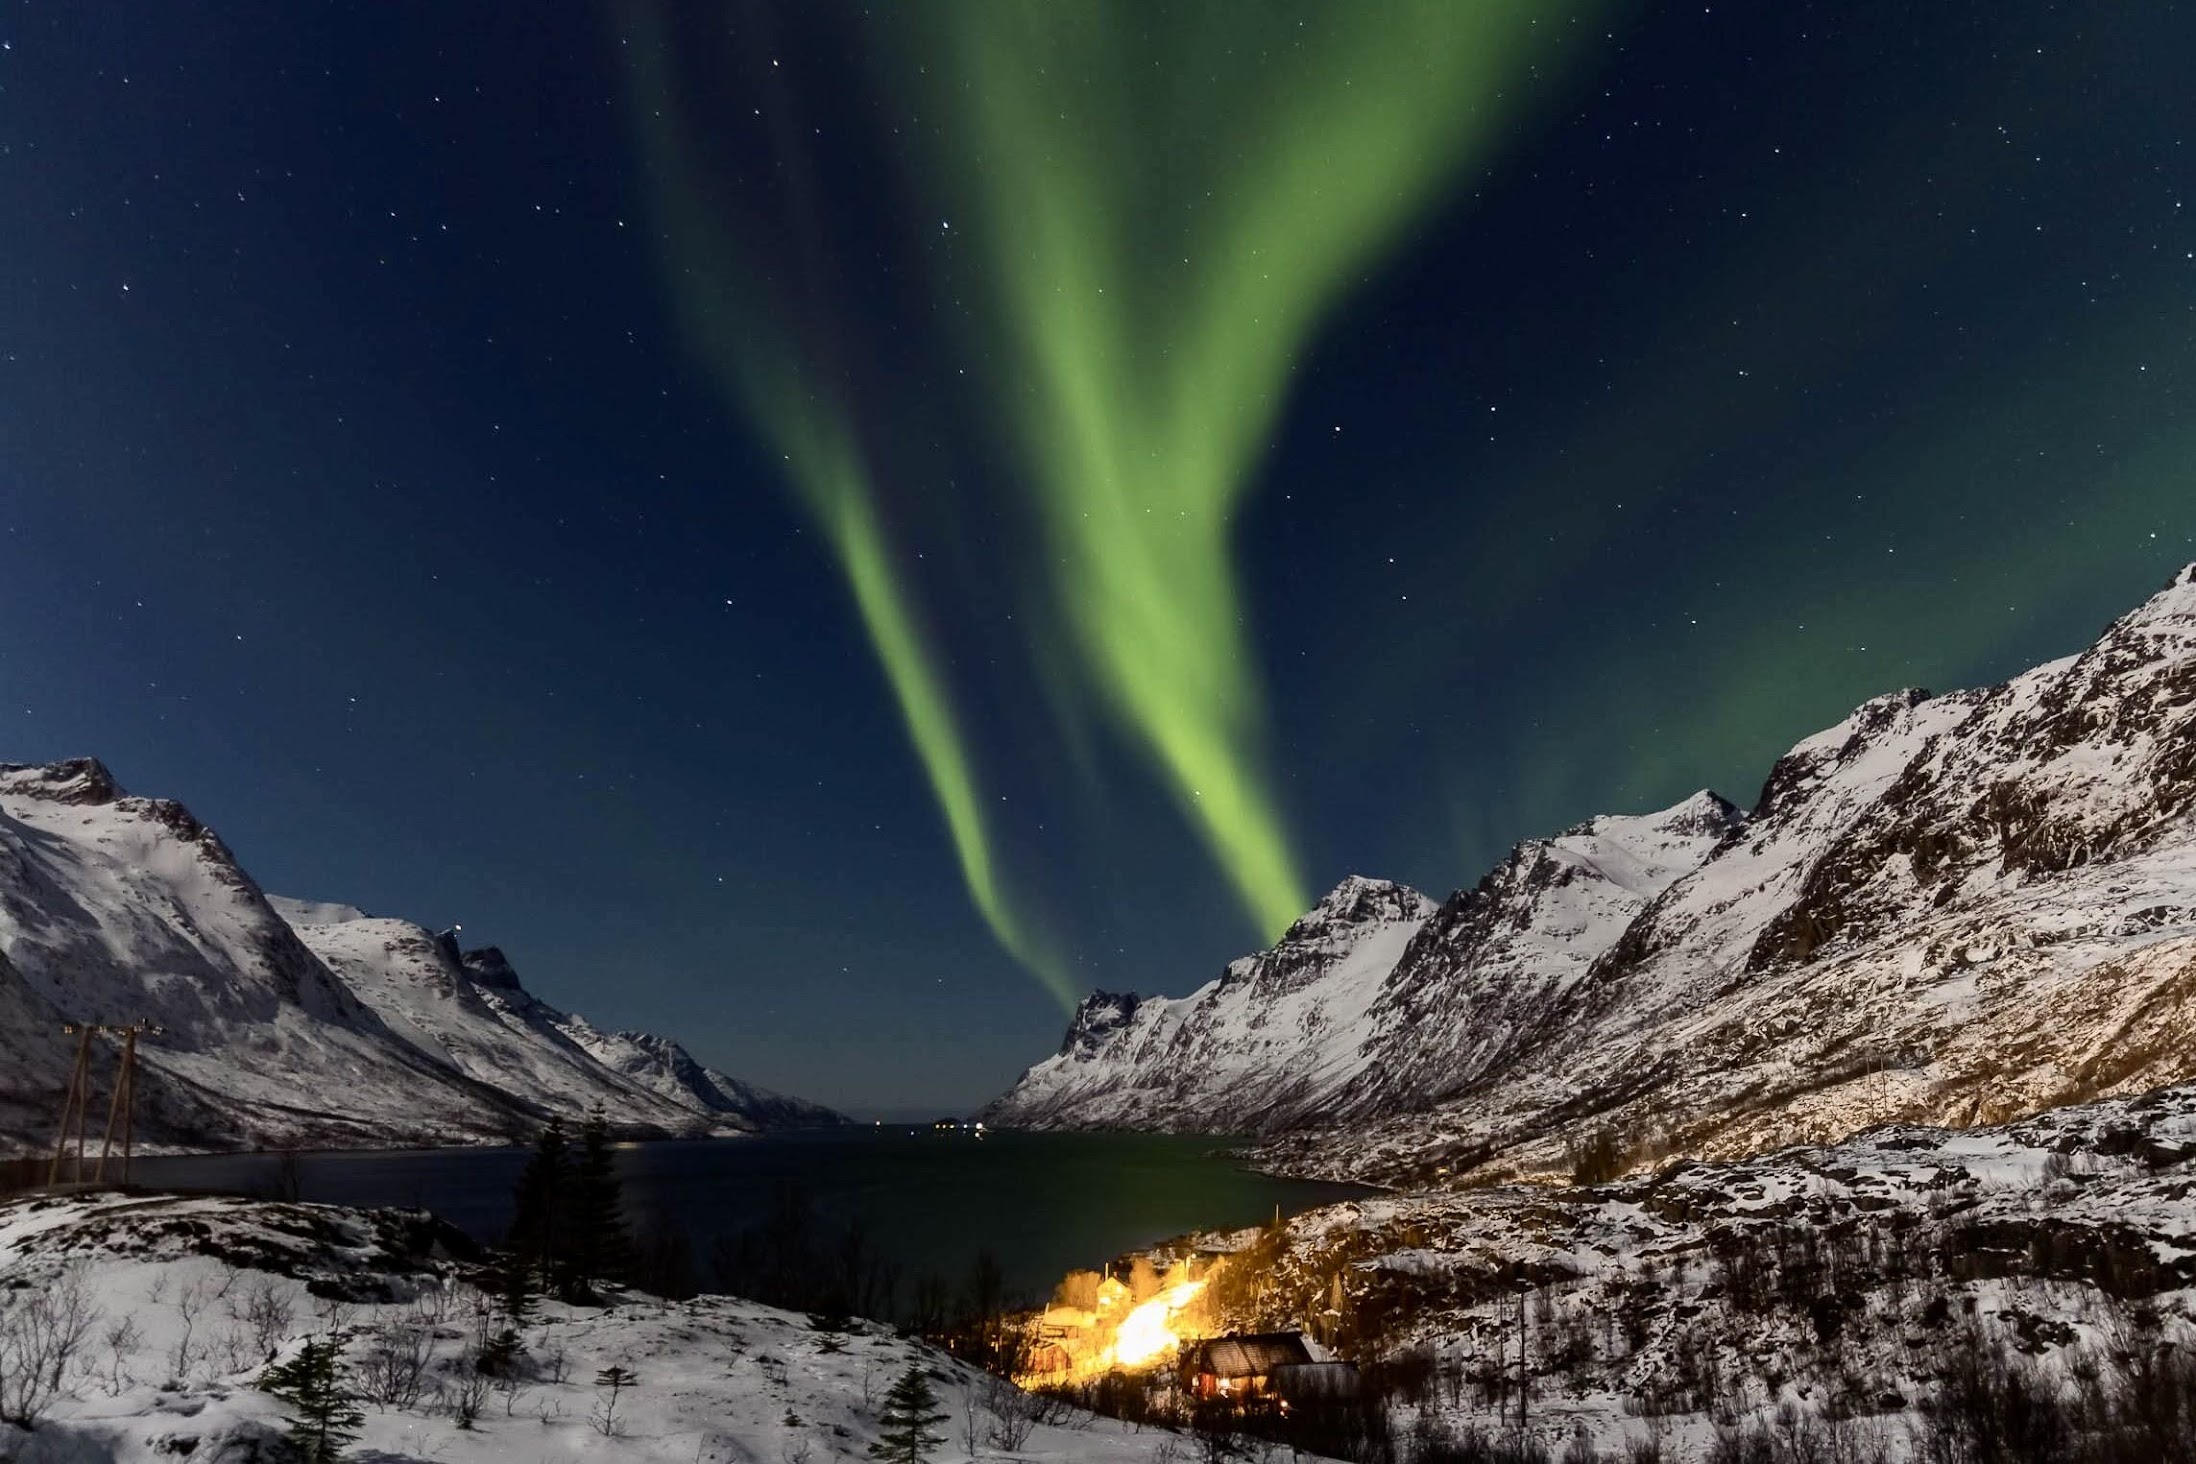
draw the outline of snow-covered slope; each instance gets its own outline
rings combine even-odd
[[[1203,1064],[1245,1089],[1260,1083],[1256,1045],[1213,1039],[1187,1051],[1149,1043],[1134,1017],[1108,1026],[1088,1007],[1064,1051],[1033,1069],[993,1110],[999,1122],[1295,1128],[1263,1151],[1268,1162],[1302,1172],[1405,1183],[1467,1172],[1559,1171],[1589,1137],[1630,1165],[1673,1155],[1740,1155],[1785,1142],[1829,1142],[1883,1120],[1971,1124],[2196,1077],[2196,566],[2082,652],[1987,689],[1936,696],[1911,691],[1875,699],[1781,758],[1743,821],[1707,794],[1647,822],[1671,824],[1666,852],[1641,860],[1613,819],[1520,850],[1476,887],[1452,898],[1410,938],[1344,1042],[1286,1060],[1354,1077],[1288,1109],[1109,1108],[1086,1097],[1109,1085],[1152,1091],[1156,1064],[1178,1062],[1163,1091],[1205,1092]],[[1262,1013],[1248,1003],[1230,1015],[1230,1032],[1256,1032]],[[1108,997],[1105,1013],[1141,1012],[1153,1003]],[[1581,835],[1633,857],[1612,859],[1582,847]]]
[[[51,1314],[83,1317],[83,1342],[61,1361],[58,1391],[31,1430],[0,1421],[0,1459],[26,1464],[241,1464],[292,1457],[281,1406],[256,1386],[270,1360],[293,1354],[306,1338],[333,1335],[344,1345],[347,1382],[366,1397],[352,1459],[460,1464],[529,1464],[548,1457],[611,1464],[734,1464],[867,1459],[880,1433],[884,1392],[911,1366],[928,1374],[957,1440],[970,1431],[981,1458],[1143,1464],[1155,1458],[1153,1434],[1059,1405],[1037,1413],[1020,1391],[888,1326],[861,1320],[823,1331],[807,1317],[716,1295],[672,1304],[630,1293],[599,1309],[545,1301],[520,1329],[516,1360],[488,1387],[471,1365],[482,1340],[505,1324],[479,1272],[451,1255],[468,1247],[426,1214],[206,1197],[91,1195],[0,1203],[0,1314],[34,1296],[51,1299]],[[598,1374],[614,1365],[634,1376],[607,1414]],[[959,1444],[929,1455],[944,1464],[973,1457]]]
[[[1029,1070],[1015,1088],[984,1111],[987,1121],[1034,1127],[1072,1126],[1242,1131],[1279,1126],[1313,1113],[1358,1077],[1382,981],[1436,907],[1425,896],[1398,884],[1352,877],[1343,881],[1267,951],[1232,962],[1219,978],[1187,997],[1171,1000],[1097,993],[1081,1002],[1060,1053]]]
[[[682,1107],[720,1116],[726,1121],[756,1128],[817,1127],[846,1124],[845,1116],[823,1106],[758,1087],[701,1064],[674,1040],[654,1034],[628,1030],[601,1033],[579,1016],[567,1016],[559,1027],[566,1036],[598,1061],[627,1080]]]
[[[984,1114],[988,1121],[1028,1127],[1145,1127],[1222,1132],[1266,1132],[1339,1114],[1419,1107],[1458,1088],[1534,1038],[1548,1014],[1653,896],[1699,863],[1739,822],[1735,809],[1704,792],[1656,815],[1599,818],[1555,838],[1521,844],[1502,865],[1440,906],[1403,886],[1359,878],[1347,879],[1266,952],[1234,962],[1220,979],[1178,1001],[1098,993],[1082,1004],[1059,1053],[1034,1067]]]
[[[1378,1040],[1367,1047],[1360,1080],[1333,1105],[1336,1115],[1421,1109],[1498,1071],[1550,1036],[1552,1025],[1569,1018],[1575,992],[1595,961],[1619,939],[1651,901],[1702,864],[1744,823],[1738,809],[1705,790],[1660,813],[1639,817],[1603,816],[1552,839],[1525,842],[1478,884],[1449,898],[1388,975],[1374,1013]]]
[[[670,1133],[741,1132],[765,1128],[839,1123],[844,1119],[819,1106],[756,1089],[705,1069],[672,1040],[643,1033],[605,1034],[525,991],[504,953],[493,947],[461,953],[453,938],[401,920],[370,917],[350,907],[270,897],[304,942],[389,1028],[421,1051],[538,1109],[571,1113],[600,1101],[626,1126]]]
[[[139,1140],[156,1146],[341,1145],[480,1141],[521,1135],[546,1111],[603,1102],[617,1123],[639,1133],[729,1133],[780,1120],[767,1101],[748,1107],[722,1084],[689,1093],[617,1070],[559,1028],[572,1019],[535,1004],[515,983],[491,992],[464,972],[454,949],[407,922],[370,919],[348,906],[269,900],[216,835],[175,802],[127,796],[98,762],[84,759],[44,766],[0,765],[0,1150],[49,1145],[75,1048],[64,1022],[158,1024],[140,1045]],[[112,1057],[101,1044],[99,1090]]]

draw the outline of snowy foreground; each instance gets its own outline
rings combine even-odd
[[[685,1464],[788,1463],[867,1458],[886,1390],[911,1362],[927,1369],[947,1418],[936,1460],[1156,1461],[1189,1456],[1183,1438],[1058,1408],[1010,1450],[993,1441],[1020,1394],[932,1348],[864,1322],[841,1333],[818,1332],[807,1317],[715,1296],[678,1304],[628,1296],[601,1310],[546,1303],[527,1329],[519,1378],[466,1393],[464,1361],[502,1320],[462,1274],[467,1242],[426,1215],[220,1198],[98,1195],[0,1203],[0,1297],[69,1302],[78,1291],[91,1314],[61,1392],[32,1431],[0,1423],[0,1461],[228,1464],[284,1456],[282,1408],[252,1385],[269,1361],[312,1334],[348,1328],[353,1379],[373,1393],[352,1458],[359,1461],[662,1460]],[[606,1420],[597,1372],[615,1365],[638,1376]],[[0,1341],[0,1401],[9,1395],[5,1343]],[[470,1429],[457,1420],[469,1401],[478,1411]]]

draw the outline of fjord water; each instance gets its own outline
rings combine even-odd
[[[1011,1296],[1039,1301],[1070,1268],[1094,1268],[1125,1251],[1195,1229],[1249,1225],[1365,1192],[1350,1186],[1278,1178],[1249,1171],[1219,1152],[1227,1141],[1209,1136],[937,1132],[902,1127],[625,1145],[616,1153],[629,1219],[637,1226],[668,1221],[690,1237],[700,1278],[709,1285],[711,1243],[760,1222],[788,1184],[806,1192],[828,1234],[859,1216],[878,1250],[899,1266],[903,1297],[918,1278],[933,1274],[957,1286],[984,1249],[998,1257]],[[513,1184],[528,1155],[521,1149],[301,1153],[295,1160],[296,1195],[311,1202],[427,1208],[481,1241],[498,1240],[508,1223]],[[257,1154],[139,1159],[133,1178],[163,1188],[238,1190],[271,1195],[287,1182],[279,1156]]]

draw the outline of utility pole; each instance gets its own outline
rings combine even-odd
[[[94,1183],[103,1183],[107,1160],[112,1149],[118,1118],[121,1128],[122,1147],[120,1180],[125,1186],[129,1182],[133,1148],[134,1108],[134,1074],[138,1037],[144,1033],[158,1033],[162,1030],[149,1022],[140,1021],[118,1029],[108,1028],[109,1032],[118,1032],[123,1041],[120,1065],[110,1107],[99,1161],[94,1174]]]
[[[82,1115],[88,1084],[89,1053],[93,1027],[71,1023],[63,1026],[62,1033],[79,1036],[77,1050],[65,1099],[53,1157],[49,1167],[47,1182],[50,1187],[58,1183],[62,1159],[67,1148],[72,1122],[81,1131]],[[77,1181],[82,1179],[82,1149],[79,1141],[76,1174]]]
[[[1521,1278],[1517,1291],[1517,1327],[1519,1347],[1519,1406],[1518,1427],[1521,1447],[1527,1437],[1529,1392],[1528,1345],[1526,1329],[1525,1284]]]
[[[133,1149],[134,1111],[134,1074],[138,1036],[160,1033],[163,1029],[146,1019],[125,1025],[65,1023],[63,1032],[80,1038],[47,1180],[49,1186],[57,1184],[73,1126],[75,1150],[72,1181],[83,1183],[90,1089],[90,1059],[93,1036],[103,1034],[121,1037],[122,1048],[93,1183],[102,1183],[119,1125],[122,1143],[121,1181],[128,1183]]]

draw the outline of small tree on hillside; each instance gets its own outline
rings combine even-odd
[[[888,1391],[880,1420],[880,1439],[870,1447],[871,1455],[892,1464],[923,1464],[931,1451],[946,1441],[943,1435],[935,1431],[949,1416],[938,1408],[938,1399],[920,1367],[912,1363]]]
[[[638,1386],[640,1378],[621,1365],[614,1365],[600,1371],[595,1378],[595,1386],[606,1391],[590,1417],[590,1424],[606,1437],[615,1437],[619,1427],[616,1414],[619,1398],[623,1391]]]
[[[363,1418],[344,1372],[340,1336],[308,1339],[293,1358],[265,1370],[258,1387],[283,1402],[291,1416],[289,1434],[308,1464],[329,1464],[340,1458],[343,1448],[357,1439]]]

